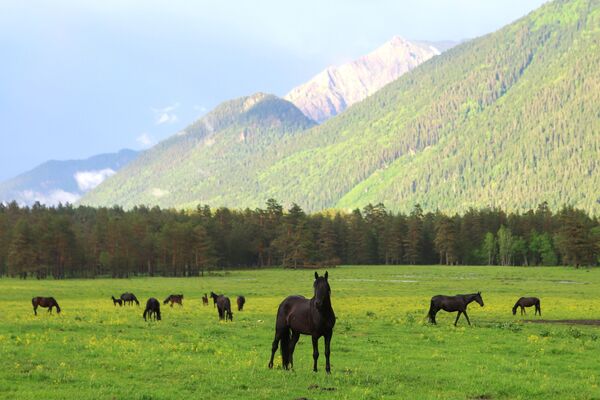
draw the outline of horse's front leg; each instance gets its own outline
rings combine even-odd
[[[318,371],[317,367],[317,363],[319,355],[318,346],[318,337],[314,336],[312,337],[313,353],[313,358],[314,362],[313,367],[313,371],[316,372]]]
[[[34,313],[34,315],[38,316],[37,315],[37,306],[35,306],[33,307]]]
[[[293,368],[293,356],[295,348],[300,336],[300,333],[294,332],[293,330],[291,340],[289,346],[289,356],[290,368]]]
[[[455,321],[454,326],[457,326],[457,323],[461,314],[462,311],[458,311],[457,316]]]
[[[329,333],[324,336],[325,348],[326,366],[326,370],[327,374],[330,374],[330,345],[332,336],[332,332]]]
[[[470,322],[469,318],[466,312],[467,311],[463,311],[463,313],[465,317],[466,318],[469,325],[471,325]]]

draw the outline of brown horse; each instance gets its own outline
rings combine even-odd
[[[205,293],[203,297],[202,296],[202,301],[204,306],[208,306],[209,303],[207,294]]]
[[[172,294],[166,298],[163,303],[166,304],[171,301],[171,305],[169,306],[173,307],[173,304],[176,303],[182,306],[183,296],[184,298],[183,294],[176,295]]]
[[[213,299],[213,303],[214,309],[217,305],[217,301],[218,297],[223,296],[222,294],[220,295],[215,293],[211,291],[210,293],[210,297]]]
[[[242,311],[245,304],[246,300],[244,296],[239,296],[238,295],[237,300],[238,311]]]
[[[233,314],[231,310],[231,303],[229,298],[223,295],[219,295],[216,300],[216,304],[219,317],[219,320],[224,320],[222,319],[233,321]]]
[[[535,310],[534,315],[539,314],[541,317],[541,308],[540,299],[536,297],[521,297],[515,304],[512,310],[513,315],[516,315],[517,310],[520,306],[521,311],[521,315],[526,314],[525,307],[535,306]]]
[[[58,314],[62,311],[56,300],[52,297],[33,297],[32,300],[34,315],[37,315],[37,308],[39,307],[48,308],[48,312],[50,313],[52,312],[52,308],[55,307]]]
[[[146,307],[143,313],[143,317],[146,322],[147,318],[148,317],[151,321],[153,316],[155,320],[161,321],[160,302],[155,298],[149,298],[147,301]]]
[[[274,356],[277,350],[279,342],[281,342],[282,365],[284,369],[293,368],[293,354],[301,333],[312,336],[313,354],[313,371],[317,373],[318,347],[318,341],[320,337],[324,337],[325,344],[326,372],[330,374],[330,345],[336,318],[332,308],[330,296],[331,290],[328,281],[328,271],[321,278],[315,271],[315,280],[313,284],[314,294],[310,300],[302,296],[290,296],[283,300],[278,309],[276,321],[275,336],[272,345],[272,353],[268,366],[272,369]]]
[[[484,304],[481,296],[481,292],[477,292],[479,293],[450,296],[439,295],[432,297],[428,316],[431,323],[436,324],[435,316],[440,309],[449,312],[458,312],[454,325],[456,326],[461,313],[465,316],[469,325],[471,325],[468,316],[466,312],[468,304],[475,301],[483,308]]]
[[[123,304],[123,300],[119,299],[117,299],[113,296],[111,296],[113,303],[114,307],[115,306],[118,304],[120,306],[124,305]]]
[[[132,293],[123,293],[120,297],[124,305],[133,305],[134,301],[138,307],[140,303],[139,302],[135,295]]]

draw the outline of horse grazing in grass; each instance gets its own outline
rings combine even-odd
[[[171,306],[172,308],[174,303],[178,303],[181,307],[183,304],[182,305],[183,298],[183,294],[176,295],[172,294],[166,298],[163,303],[166,304],[169,302],[171,302]]]
[[[223,295],[219,295],[216,300],[216,305],[219,317],[219,320],[224,320],[222,319],[233,321],[233,314],[231,310],[231,303],[229,298]]]
[[[314,294],[310,300],[302,296],[288,296],[279,306],[276,319],[275,336],[272,345],[272,352],[268,366],[272,369],[274,356],[278,348],[279,341],[281,345],[282,365],[284,369],[293,368],[293,352],[301,334],[312,336],[313,354],[313,371],[317,373],[317,361],[319,356],[318,347],[318,341],[320,337],[324,337],[325,344],[326,372],[330,374],[330,345],[336,318],[331,303],[331,289],[328,282],[328,271],[321,278],[315,271],[315,280],[313,284]]]
[[[120,306],[124,305],[123,304],[123,300],[119,299],[117,299],[113,296],[111,296],[113,303],[114,307],[115,306],[118,304]]]
[[[161,321],[160,303],[157,299],[153,298],[149,298],[146,303],[146,307],[143,313],[143,317],[145,321],[146,321],[148,317],[151,321],[153,316],[155,320]]]
[[[128,305],[133,305],[133,301],[134,302],[139,306],[140,303],[139,302],[135,295],[132,293],[123,293],[120,297],[120,298],[125,305],[130,304]]]
[[[33,297],[32,300],[34,315],[37,315],[37,308],[39,307],[48,308],[48,312],[50,313],[52,312],[52,308],[55,307],[58,314],[62,311],[56,300],[52,297]]]
[[[208,306],[209,303],[207,294],[205,293],[203,297],[202,298],[202,302],[204,306]]]
[[[245,303],[246,301],[244,296],[238,296],[236,302],[237,300],[238,311],[242,311]]]
[[[450,296],[439,295],[432,297],[430,308],[428,314],[429,321],[434,324],[436,324],[435,316],[440,309],[449,312],[458,312],[454,325],[456,326],[461,314],[463,314],[467,320],[468,324],[471,325],[468,316],[466,312],[468,304],[475,301],[482,307],[485,306],[481,296],[481,292],[477,292],[479,293]]]
[[[541,308],[540,299],[536,297],[521,297],[515,304],[512,310],[513,315],[516,315],[517,310],[520,306],[521,311],[521,315],[526,314],[525,307],[535,306],[535,310],[534,315],[539,314],[541,317]]]

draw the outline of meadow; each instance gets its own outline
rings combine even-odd
[[[329,270],[333,306],[338,318],[332,342],[332,375],[325,375],[322,338],[320,344],[319,373],[312,373],[312,351],[310,338],[302,337],[296,349],[294,371],[282,371],[279,353],[273,371],[267,368],[278,304],[289,294],[312,295],[313,271],[276,269],[222,272],[198,278],[152,278],[77,280],[32,280],[0,279],[0,399],[13,399],[231,399],[600,399],[600,327],[526,322],[537,319],[530,308],[525,318],[510,312],[518,296],[533,295],[541,297],[543,319],[600,319],[600,269],[489,267],[403,266],[342,266]],[[485,307],[473,303],[469,308],[470,327],[462,317],[457,328],[453,326],[455,314],[438,313],[438,326],[427,324],[426,317],[431,295],[475,292],[481,290]],[[202,306],[201,296],[213,290],[232,297],[243,293],[247,300],[244,312],[234,311],[234,322],[219,322],[214,305]],[[152,295],[162,301],[170,293],[184,293],[184,307],[162,305],[162,322],[143,322],[142,313],[146,299]],[[31,302],[32,296],[55,296],[63,311],[49,316],[44,308],[34,317]],[[142,302],[141,307],[114,307],[109,296],[132,290]]]

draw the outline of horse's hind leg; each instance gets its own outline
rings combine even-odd
[[[317,367],[317,363],[319,355],[318,346],[318,337],[313,336],[312,338],[313,352],[313,358],[314,362],[313,367],[313,371],[316,372],[318,371]]]
[[[293,368],[293,356],[295,348],[296,345],[299,339],[300,335],[299,333],[293,332],[292,335],[289,347],[289,356],[290,368]]]
[[[37,315],[37,306],[35,306],[33,307],[34,315],[38,316]]]

